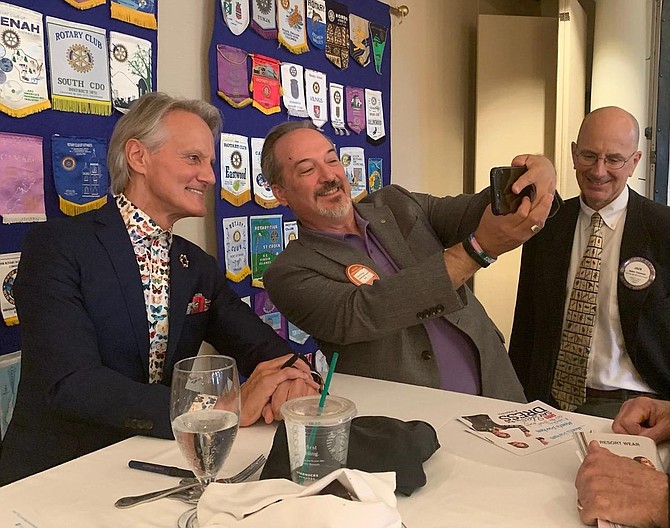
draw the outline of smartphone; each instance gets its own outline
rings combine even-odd
[[[524,196],[528,196],[532,201],[535,190],[533,185],[525,186],[518,195],[512,192],[512,186],[521,175],[527,171],[526,166],[502,166],[492,168],[490,172],[490,182],[491,204],[493,215],[504,215],[516,212]]]

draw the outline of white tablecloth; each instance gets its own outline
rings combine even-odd
[[[334,375],[330,393],[347,397],[356,403],[359,415],[384,415],[406,420],[424,419],[435,427],[442,447],[424,464],[428,482],[410,497],[398,497],[398,507],[407,528],[451,527],[516,527],[520,525],[563,528],[583,526],[577,516],[574,477],[579,465],[575,444],[571,441],[527,456],[517,456],[469,434],[455,418],[460,415],[509,409],[511,403],[438,390],[345,375]],[[164,499],[125,510],[116,509],[113,505],[120,496],[140,494],[176,484],[178,479],[130,469],[126,462],[135,459],[185,467],[175,442],[143,437],[135,437],[44,472],[0,488],[0,528],[122,528],[173,528],[179,515],[191,507],[177,501]],[[241,429],[222,473],[231,474],[242,468],[259,454],[269,452],[275,427],[261,424]],[[609,431],[610,420],[571,414],[572,419],[596,431]]]

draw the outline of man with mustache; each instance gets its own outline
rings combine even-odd
[[[516,214],[495,217],[490,211],[488,190],[475,195],[439,198],[410,192],[393,185],[371,194],[359,203],[352,204],[349,183],[332,142],[306,121],[291,121],[275,127],[266,138],[262,155],[262,170],[279,202],[291,208],[299,221],[299,239],[292,241],[264,273],[264,283],[275,305],[296,325],[314,337],[327,357],[339,351],[338,371],[347,373],[518,401],[526,401],[503,345],[503,338],[465,283],[479,269],[494,261],[497,256],[522,244],[542,226],[550,210],[555,186],[555,169],[545,157],[523,155],[514,160],[529,169],[514,186],[516,193],[530,183],[537,187],[534,201],[525,198]]]
[[[614,418],[624,401],[641,395],[670,399],[670,362],[668,358],[668,343],[670,339],[670,246],[667,242],[670,225],[670,208],[641,196],[626,185],[643,154],[638,150],[639,126],[634,116],[620,108],[611,106],[594,110],[583,119],[576,142],[572,142],[572,155],[580,196],[570,199],[539,235],[524,245],[513,329],[508,352],[529,400],[538,399],[569,411]],[[581,264],[595,234],[597,242],[598,263]],[[592,269],[597,273],[588,289],[581,285]],[[574,356],[583,366],[581,372],[575,371]]]

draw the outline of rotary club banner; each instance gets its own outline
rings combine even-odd
[[[155,0],[111,0],[111,17],[119,20],[150,29],[158,29],[157,21]]]
[[[347,122],[349,128],[358,134],[364,130],[366,125],[365,106],[365,96],[363,88],[346,86],[345,91],[346,110]]]
[[[269,209],[277,207],[279,204],[273,193],[269,183],[262,173],[261,164],[261,158],[264,141],[264,138],[251,138],[252,162],[252,182],[255,202],[265,208]]]
[[[304,70],[302,65],[289,63],[281,63],[281,70],[282,99],[288,115],[303,118],[308,117],[306,106],[304,86]]]
[[[357,202],[367,196],[364,149],[360,147],[340,147],[340,159],[345,171],[348,180],[351,186],[352,201]]]
[[[370,31],[372,39],[372,47],[374,63],[376,72],[380,75],[382,74],[381,69],[387,36],[388,29],[386,27],[370,22]]]
[[[46,221],[44,198],[44,186],[42,137],[0,132],[0,213],[4,224]]]
[[[348,9],[345,5],[333,0],[326,0],[327,17],[326,26],[326,44],[325,51],[327,59],[341,69],[347,69],[349,60],[349,42]]]
[[[224,21],[233,35],[238,36],[248,27],[250,18],[249,7],[248,0],[221,0],[221,4]]]
[[[325,0],[307,0],[307,31],[309,39],[316,48],[321,49],[325,49],[326,19],[326,11]]]
[[[40,13],[6,3],[0,1],[0,19],[6,28],[0,31],[0,111],[14,117],[23,117],[50,108],[51,104],[48,98],[42,18]]]
[[[54,181],[59,198],[59,206],[61,211],[67,215],[72,216],[101,207],[107,202],[107,192],[109,188],[109,181],[106,163],[108,140],[103,138],[67,136],[54,135],[51,140],[52,150],[52,162]]]
[[[382,168],[383,162],[382,158],[368,158],[368,188],[370,194],[382,188],[383,184],[383,172]]]
[[[0,308],[2,312],[2,318],[7,326],[15,325],[19,323],[15,305],[13,287],[21,254],[20,252],[0,254],[0,282],[2,289],[2,295],[0,295]]]
[[[249,201],[251,198],[249,170],[249,155],[248,142],[246,137],[241,135],[226,133],[222,133],[220,140],[221,197],[235,206],[239,206]]]
[[[83,10],[102,5],[107,1],[105,0],[64,0],[69,4],[73,6]]]
[[[241,108],[251,104],[252,100],[249,91],[249,80],[247,64],[247,53],[243,50],[222,44],[217,44],[217,93],[222,99],[235,108]]]
[[[330,105],[330,121],[336,135],[349,135],[349,131],[346,127],[344,118],[345,114],[344,105],[344,87],[339,84],[331,82],[329,83]]]
[[[289,0],[278,0],[277,5],[277,14],[278,42],[283,45],[291,52],[297,54],[303,53],[309,51],[305,27],[305,5],[303,1],[297,2]]]
[[[46,16],[47,23],[51,79],[52,103],[54,109],[63,111],[96,114],[105,116],[111,114],[112,108],[110,93],[110,84],[107,41],[104,29]]]
[[[350,13],[349,16],[349,32],[350,36],[349,45],[350,56],[358,63],[364,67],[368,65],[370,61],[370,32],[368,20]]]
[[[252,15],[251,26],[253,30],[263,38],[268,39],[277,39],[276,16],[276,9],[275,0],[252,0]]]
[[[313,123],[320,131],[322,127],[327,121],[327,93],[326,74],[315,70],[305,69],[305,79],[307,103],[307,112]]]
[[[250,235],[252,278],[252,286],[264,288],[263,281],[263,275],[268,266],[272,263],[283,248],[282,235],[282,215],[266,215],[264,216],[254,216],[250,217]]]
[[[298,239],[298,226],[297,221],[284,221],[284,248],[293,240]]]
[[[248,256],[248,224],[247,217],[223,218],[223,230],[226,277],[232,281],[239,282],[248,276],[251,272]]]
[[[382,102],[382,91],[372,90],[365,88],[366,112],[366,117],[367,135],[371,144],[378,145],[385,141],[385,129]]]
[[[283,323],[283,317],[270,298],[266,291],[260,291],[254,297],[254,310],[261,320],[267,324],[281,337],[285,339],[287,338],[286,330]]]
[[[153,91],[152,84],[152,47],[151,42],[126,34],[115,32],[110,32],[109,46],[110,50],[110,69],[112,101],[114,108],[124,114],[128,111],[131,103],[146,93]]]
[[[251,88],[253,96],[253,106],[265,114],[269,115],[280,111],[279,99],[280,95],[279,68],[279,61],[272,58],[257,54],[252,54],[252,73]]]

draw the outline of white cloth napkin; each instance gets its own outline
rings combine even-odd
[[[293,527],[299,524],[313,528],[339,528],[343,526],[364,526],[368,528],[401,528],[401,518],[396,508],[395,485],[395,472],[373,474],[344,468],[336,471],[307,487],[302,486],[285,479],[273,479],[235,484],[211,483],[206,489],[198,503],[197,513],[200,528],[242,528]],[[352,501],[331,495],[317,495],[319,491],[336,479],[359,500]]]

